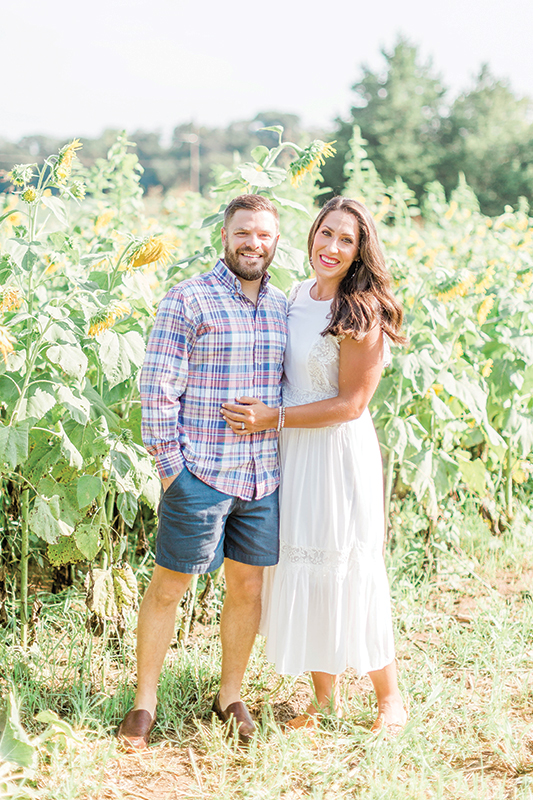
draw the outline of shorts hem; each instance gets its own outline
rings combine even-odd
[[[279,556],[250,557],[242,554],[231,554],[233,553],[225,553],[225,558],[244,564],[252,566],[269,567],[278,565],[279,560]]]
[[[204,564],[179,563],[173,562],[165,562],[165,560],[156,557],[155,564],[172,571],[190,575],[201,575],[213,572],[220,568],[223,562],[222,559],[219,564],[211,562]]]

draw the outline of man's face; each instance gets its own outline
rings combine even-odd
[[[227,228],[222,229],[222,240],[224,247],[224,260],[229,270],[244,281],[255,281],[261,279],[273,259],[279,237],[277,221],[270,212],[238,209],[230,220]]]

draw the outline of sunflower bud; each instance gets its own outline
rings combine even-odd
[[[21,195],[22,200],[29,204],[33,203],[38,199],[38,194],[36,190],[33,186],[29,186]]]
[[[85,196],[86,191],[85,184],[79,180],[75,180],[70,188],[71,194],[77,199],[82,200]]]
[[[8,176],[12,183],[18,186],[23,186],[30,182],[34,176],[33,168],[38,166],[35,164],[20,164],[14,166]]]

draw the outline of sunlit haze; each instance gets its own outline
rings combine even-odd
[[[159,130],[166,138],[177,124],[191,122],[223,126],[233,120],[250,119],[260,111],[271,110],[298,113],[305,126],[328,126],[337,115],[346,116],[352,103],[351,86],[359,76],[362,62],[377,70],[383,66],[380,48],[391,49],[401,33],[419,48],[423,60],[432,59],[434,70],[454,94],[470,87],[483,62],[488,62],[495,77],[508,79],[515,93],[533,95],[533,55],[531,44],[533,5],[530,0],[509,0],[504,6],[496,0],[450,0],[441,3],[413,0],[362,3],[355,0],[340,0],[335,4],[278,0],[260,4],[236,0],[222,3],[169,0],[94,0],[86,4],[67,3],[63,0],[22,0],[3,6],[0,39],[3,67],[0,136],[12,139],[31,133],[60,136],[97,136],[105,128]]]

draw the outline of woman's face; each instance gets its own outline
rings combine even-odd
[[[358,254],[359,228],[356,217],[350,213],[340,210],[335,210],[326,215],[315,235],[312,247],[312,264],[317,277],[330,281],[334,279],[338,284],[345,276]]]

